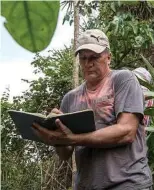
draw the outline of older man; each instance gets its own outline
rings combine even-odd
[[[85,82],[75,89],[67,93],[64,97],[62,101],[60,110],[53,109],[53,112],[58,114],[83,110],[91,107],[94,110],[96,131],[84,134],[74,134],[57,119],[56,123],[58,127],[57,131],[49,131],[36,124],[34,126],[37,135],[50,145],[61,145],[59,146],[55,146],[58,154],[62,159],[68,159],[72,154],[74,147],[75,150],[77,170],[75,184],[75,190],[131,190],[150,189],[152,185],[152,179],[149,167],[147,163],[145,137],[143,134],[144,129],[142,125],[143,113],[143,97],[141,87],[132,72],[124,70],[119,71],[110,69],[111,56],[109,42],[107,37],[102,31],[95,29],[88,30],[81,34],[78,40],[78,47],[75,54],[79,54],[79,59]]]

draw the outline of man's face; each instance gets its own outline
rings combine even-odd
[[[98,54],[92,51],[88,50],[81,50],[79,53],[79,59],[81,67],[84,77],[86,81],[91,82],[102,80],[106,73],[109,69],[109,65],[111,60],[111,58],[110,54],[106,52],[101,52],[103,53]]]

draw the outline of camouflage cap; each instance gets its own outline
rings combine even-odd
[[[80,50],[87,49],[93,51],[97,53],[99,53],[103,52],[106,48],[110,49],[109,41],[107,35],[106,37],[105,33],[100,30],[96,29],[90,29],[92,30],[87,30],[80,35],[77,41],[77,48],[75,52],[75,55],[77,55]]]

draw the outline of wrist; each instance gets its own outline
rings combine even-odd
[[[80,146],[81,145],[81,141],[82,137],[81,139],[82,135],[83,134],[73,134],[72,136],[71,134],[70,141],[70,145],[75,146]]]

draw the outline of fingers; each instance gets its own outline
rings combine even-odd
[[[37,123],[33,123],[32,128],[35,134],[47,144],[53,145],[58,144],[65,144],[69,143],[65,140],[67,139],[66,137],[70,134],[72,134],[72,132],[58,119],[57,118],[55,122],[58,128],[57,130],[53,131],[51,131],[43,127],[42,127]]]
[[[56,122],[57,127],[63,130],[66,128],[63,124],[59,119],[56,119],[55,124]]]
[[[37,123],[33,123],[32,128],[32,129],[37,136],[45,143],[47,144],[54,145],[55,144],[54,141],[56,140],[56,136],[52,136],[51,132],[49,130],[42,127],[38,124]]]
[[[63,112],[62,112],[56,108],[55,108],[51,110],[51,113],[59,114],[63,114]]]
[[[38,137],[42,139],[42,138],[45,139],[43,138],[48,138],[49,134],[49,130],[46,129],[42,127],[37,123],[33,123],[32,126],[32,128],[34,132]]]
[[[61,119],[56,119],[55,123],[56,123],[57,126],[65,135],[73,132],[69,131],[71,130],[67,128],[68,127],[64,125],[60,120]]]
[[[40,137],[42,137],[46,139],[50,139],[54,138],[55,140],[56,136],[58,137],[60,133],[61,132],[55,131],[51,131],[43,127],[42,127],[37,123],[33,123],[32,127],[35,131],[35,135],[36,134]],[[62,122],[61,124],[63,125]]]
[[[42,136],[39,130],[39,125],[35,123],[32,124],[32,129],[34,133],[38,138],[42,139]]]
[[[48,130],[46,128],[42,127],[37,123],[34,122],[32,125],[32,127],[38,131],[39,132],[43,134],[48,134]]]

